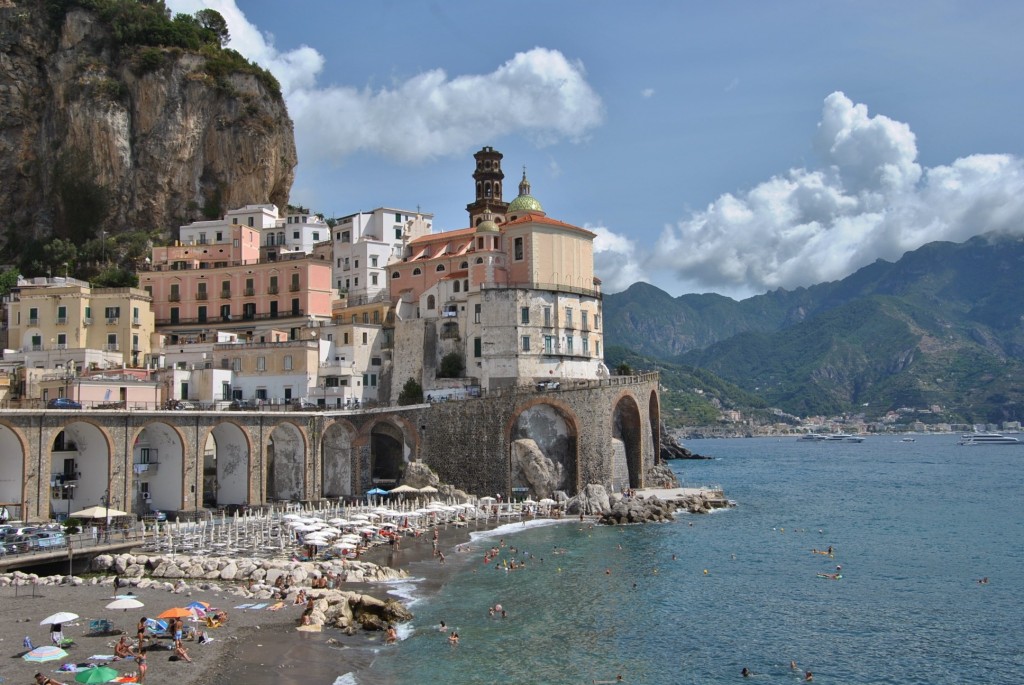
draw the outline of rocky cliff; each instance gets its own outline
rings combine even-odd
[[[12,231],[35,238],[57,235],[83,241],[105,231],[153,229],[175,235],[178,225],[249,203],[286,204],[297,162],[292,123],[273,79],[253,70],[214,69],[210,61],[226,55],[244,62],[236,53],[214,49],[195,50],[126,43],[99,14],[66,3],[67,10],[53,11],[56,3],[39,0],[0,0],[0,210],[4,218],[3,237]]]

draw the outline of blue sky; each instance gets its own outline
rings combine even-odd
[[[385,205],[433,212],[437,231],[467,226],[466,204],[472,200],[472,153],[487,144],[505,153],[506,200],[511,200],[523,165],[548,215],[597,232],[596,267],[609,293],[643,279],[671,293],[714,292],[741,298],[783,286],[788,289],[843,277],[879,258],[891,260],[931,240],[962,240],[988,230],[1024,233],[1024,169],[1021,128],[1024,3],[943,1],[685,2],[609,2],[590,0],[466,2],[167,0],[173,11],[215,8],[227,18],[234,48],[279,76],[295,126],[299,160],[291,199],[332,217]]]

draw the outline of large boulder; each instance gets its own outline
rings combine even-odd
[[[531,494],[539,498],[548,498],[560,485],[564,477],[564,468],[562,464],[547,457],[532,438],[515,439],[512,444],[511,466],[512,482],[527,483]]]
[[[610,509],[610,502],[608,493],[604,486],[599,484],[587,484],[579,494],[567,501],[566,508],[567,513],[571,515],[581,514],[596,515]]]
[[[403,476],[402,483],[417,488],[428,486],[438,487],[440,483],[440,478],[423,462],[416,461],[407,463]]]

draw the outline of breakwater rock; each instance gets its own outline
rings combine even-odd
[[[654,522],[662,522],[674,520],[676,508],[674,503],[662,500],[657,497],[643,498],[625,498],[619,497],[608,510],[601,513],[598,522],[607,525],[615,525]]]
[[[290,576],[292,585],[309,585],[309,580],[333,573],[344,582],[381,582],[406,577],[407,572],[356,560],[339,560],[306,562],[278,559],[256,560],[251,559],[213,558],[204,556],[128,554],[100,555],[93,559],[91,569],[95,571],[116,573],[124,579],[135,579],[144,577],[172,579],[194,579],[267,583],[274,583],[279,576]]]

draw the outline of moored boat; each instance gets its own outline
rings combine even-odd
[[[1017,438],[996,433],[970,433],[961,436],[960,445],[1008,445],[1021,444],[1020,440]]]

